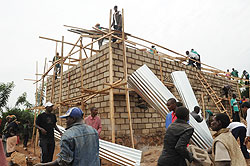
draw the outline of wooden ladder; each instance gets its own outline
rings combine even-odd
[[[214,90],[213,90],[211,86],[207,81],[203,75],[202,75],[199,71],[196,75],[199,80],[205,89],[209,96],[210,96],[216,107],[218,109],[220,113],[225,113],[230,117],[227,111],[221,101],[223,100],[219,99],[219,98]]]

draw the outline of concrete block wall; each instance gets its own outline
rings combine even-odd
[[[147,105],[148,109],[138,108],[139,96],[134,92],[130,92],[130,100],[132,120],[135,140],[136,144],[148,144],[153,145],[162,143],[165,131],[165,121],[154,109]],[[107,44],[101,47],[100,52],[84,60],[83,65],[83,87],[89,89],[100,90],[108,86],[103,83],[109,83],[109,49]],[[206,93],[196,76],[197,70],[195,68],[181,64],[175,61],[170,61],[165,59],[161,59],[163,73],[165,80],[171,80],[170,77],[171,72],[180,70],[185,71],[187,75],[200,105],[201,107],[201,93],[204,92],[205,108],[217,112],[218,112],[211,98]],[[116,132],[116,142],[125,145],[130,145],[130,140],[128,115],[126,109],[126,104],[124,90],[120,89],[114,89],[114,96]],[[128,67],[128,74],[130,74],[140,67],[145,64],[160,78],[160,67],[158,57],[150,54],[148,52],[136,50],[131,48],[126,48]],[[100,137],[107,140],[111,140],[111,126],[110,119],[109,96],[107,92],[107,95],[99,95],[93,98],[86,103],[86,116],[90,114],[89,108],[93,106],[97,107],[99,110],[99,116],[101,117],[103,129]],[[63,100],[81,95],[81,78],[80,63],[63,73],[63,89],[62,91],[63,95],[62,100]],[[123,78],[123,53],[121,44],[112,44],[113,58],[113,68],[114,82]],[[229,80],[207,73],[202,73],[205,77],[217,94],[219,96],[221,96],[221,88],[225,85],[232,85],[234,93],[236,90],[236,84],[235,84]],[[47,81],[46,99],[50,101],[52,79],[50,76]],[[55,81],[54,102],[58,102],[60,78]],[[169,90],[180,100],[177,90],[173,87],[169,87]],[[228,102],[224,102],[227,109],[229,109]],[[64,107],[63,112],[67,111],[67,107]]]

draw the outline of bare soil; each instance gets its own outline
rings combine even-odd
[[[40,151],[39,147],[36,147],[35,152],[34,154],[34,146],[30,144],[28,144],[28,146],[27,150],[24,149],[21,144],[19,144],[16,149],[16,152],[12,154],[11,158],[6,159],[9,161],[12,160],[18,166],[32,166],[35,164],[40,162]],[[161,153],[163,146],[145,146],[139,149],[142,150],[143,154],[142,155],[141,166],[155,166],[157,165],[157,161]],[[59,146],[59,142],[56,142],[56,146],[54,154],[54,160],[57,158],[56,155],[60,151]],[[112,165],[110,162],[103,160],[102,161],[102,166],[108,166]],[[248,166],[250,166],[250,159],[246,160],[248,164]],[[250,149],[250,144],[248,144],[248,149]],[[28,158],[28,162],[27,164],[26,158]]]

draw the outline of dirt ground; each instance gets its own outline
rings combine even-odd
[[[17,152],[16,152],[11,156],[12,160],[18,166],[32,166],[35,164],[40,162],[40,150],[38,146],[35,151],[36,152],[36,156],[34,153],[34,148],[32,145],[28,144],[28,148],[25,151],[21,144],[19,144],[16,149]],[[155,166],[157,165],[157,161],[161,153],[163,146],[145,146],[140,149],[143,153],[141,162],[141,166]],[[59,142],[56,142],[56,147],[54,155],[54,160],[57,158],[55,154],[59,153]],[[102,166],[111,166],[109,165],[115,166],[108,162],[109,161],[102,160]],[[250,166],[250,159],[247,160],[248,166]],[[28,163],[27,165],[26,158],[28,158]],[[248,146],[248,149],[250,149],[250,143]],[[7,159],[10,160],[10,158]]]

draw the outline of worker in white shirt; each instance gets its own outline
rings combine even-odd
[[[231,122],[227,128],[229,128],[229,131],[233,133],[231,134],[235,137],[236,141],[239,137],[240,141],[240,147],[243,154],[246,159],[249,159],[250,158],[249,156],[249,152],[248,154],[247,148],[245,144],[246,132],[247,131],[246,127],[243,123],[237,122]]]
[[[245,143],[248,144],[246,143],[250,142],[250,103],[248,102],[244,102],[241,107],[242,107],[242,110],[245,115],[246,113],[247,128],[246,136]]]
[[[188,61],[188,67],[190,65],[194,67],[195,66],[194,63],[195,63],[195,61],[193,61],[193,60],[198,60],[199,58],[197,54],[188,51],[186,51],[186,54],[189,59]],[[194,59],[192,60],[192,59]]]

